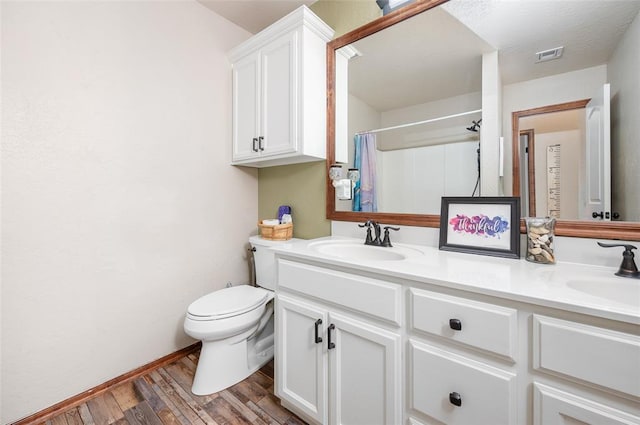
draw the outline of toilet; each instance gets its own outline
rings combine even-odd
[[[268,248],[295,241],[272,241],[263,239],[259,236],[252,236],[249,240],[253,252],[256,282],[258,286],[242,285],[234,286],[215,291],[201,297],[189,305],[184,323],[184,330],[191,337],[202,340],[202,347],[191,391],[197,395],[206,395],[221,391],[248,377],[273,358],[274,350],[274,337],[273,302],[276,278],[276,266],[274,253]]]

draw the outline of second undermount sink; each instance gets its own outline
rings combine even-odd
[[[420,250],[404,246],[383,247],[366,245],[352,241],[331,240],[327,241],[314,242],[308,247],[319,253],[333,257],[351,260],[378,261],[398,261],[424,254]]]
[[[607,299],[619,303],[626,304],[632,306],[640,306],[640,280],[637,279],[614,277],[603,280],[590,279],[590,280],[569,279],[565,284],[569,287],[589,295]]]

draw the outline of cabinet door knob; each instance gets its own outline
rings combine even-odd
[[[335,342],[334,344],[331,340],[331,331],[335,329],[335,325],[334,324],[330,324],[328,328],[328,349],[334,349],[335,347]]]
[[[315,344],[320,343],[323,341],[322,337],[319,336],[319,326],[323,323],[322,320],[323,319],[317,319],[317,320],[315,323]]]
[[[456,406],[461,406],[462,404],[462,399],[460,394],[456,392],[451,392],[449,395],[449,399],[450,403]]]
[[[260,136],[258,139],[258,146],[260,151],[264,151],[263,140],[264,142],[264,137]]]
[[[254,138],[252,139],[253,141],[252,149],[254,152],[258,152],[258,138]]]
[[[458,319],[450,319],[449,321],[449,325],[451,329],[458,331],[461,331],[462,327],[462,324],[460,320]]]

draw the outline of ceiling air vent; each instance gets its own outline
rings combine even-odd
[[[562,56],[564,47],[562,46],[536,53],[536,63],[548,61],[560,58]]]

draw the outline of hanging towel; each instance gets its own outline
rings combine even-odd
[[[354,190],[354,196],[352,208],[353,211],[373,212],[377,212],[376,177],[376,139],[374,134],[361,134],[354,137],[355,154],[354,157],[354,168],[360,169],[360,179],[356,182]]]

